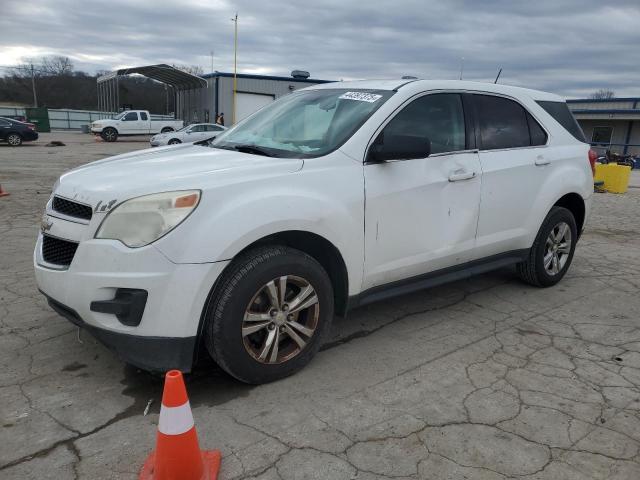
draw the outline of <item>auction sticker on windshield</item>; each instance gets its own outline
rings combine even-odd
[[[338,98],[342,99],[346,99],[353,100],[362,101],[370,103],[374,103],[375,102],[382,97],[382,95],[369,93],[365,92],[346,92]]]

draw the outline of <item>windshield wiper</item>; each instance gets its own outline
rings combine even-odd
[[[261,155],[269,157],[273,157],[274,155],[261,147],[255,145],[249,144],[243,144],[239,145],[234,145],[233,148],[238,151],[245,153]]]

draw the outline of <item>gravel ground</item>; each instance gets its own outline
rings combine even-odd
[[[286,380],[258,387],[241,385],[210,364],[202,364],[186,379],[202,448],[223,450],[222,478],[301,479],[471,478],[476,479],[640,479],[640,188],[631,188],[625,195],[597,194],[594,210],[567,277],[556,287],[543,290],[522,285],[508,269],[361,308],[345,319],[336,319],[330,343],[304,371]],[[41,214],[56,177],[69,168],[116,153],[147,147],[146,137],[106,144],[78,133],[51,133],[18,149],[0,145],[0,184],[12,194],[0,199],[0,478],[87,478],[132,479],[153,447],[162,388],[161,380],[125,365],[85,333],[79,336],[76,328],[50,310],[34,284],[31,258]],[[45,147],[50,139],[62,140],[66,147]],[[632,184],[640,186],[640,177],[634,172]]]

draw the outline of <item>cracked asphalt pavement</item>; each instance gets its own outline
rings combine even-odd
[[[597,194],[594,210],[567,277],[555,288],[535,289],[519,282],[510,268],[362,308],[345,319],[336,319],[330,341],[305,370],[283,381],[257,387],[240,384],[206,361],[186,378],[201,447],[223,451],[221,479],[463,479],[639,479],[640,470],[640,188],[631,188],[626,195]],[[36,288],[31,267],[31,256],[42,211],[56,177],[69,168],[119,152],[146,147],[146,138],[106,145],[80,133],[43,134],[41,141],[18,148],[0,146],[0,182],[12,195],[0,199],[0,479],[51,478],[133,479],[154,445],[162,388],[161,379],[123,364],[113,354],[50,310]],[[66,147],[44,147],[49,138],[65,141]]]

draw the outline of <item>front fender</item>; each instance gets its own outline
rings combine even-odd
[[[201,202],[194,214],[173,232],[158,241],[156,245],[174,263],[200,263],[230,260],[252,243],[271,235],[287,231],[302,231],[319,235],[333,244],[340,252],[345,262],[350,280],[350,289],[361,286],[363,259],[364,225],[364,197],[362,171],[345,162],[344,175],[330,168],[315,172],[300,172],[278,178],[252,181],[248,184],[235,184],[205,192]]]

